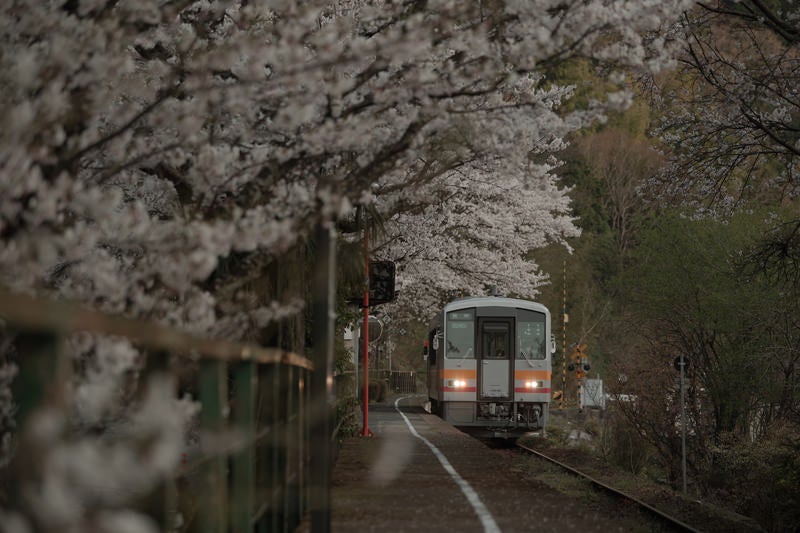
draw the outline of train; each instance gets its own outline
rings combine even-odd
[[[552,356],[556,349],[551,330],[551,314],[543,304],[521,299],[489,296],[459,299],[446,304],[430,322],[423,348],[423,356],[426,360],[428,397],[431,411],[453,425],[486,432],[495,437],[512,436],[528,432],[545,431],[551,390]]]

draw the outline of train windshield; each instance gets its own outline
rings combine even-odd
[[[544,360],[547,356],[547,343],[545,323],[545,315],[542,313],[526,310],[519,309],[517,317],[517,346],[519,347],[516,359],[533,359]]]
[[[451,358],[470,359],[475,357],[475,351],[474,347],[475,337],[474,331],[475,327],[475,313],[473,309],[461,310],[447,313],[446,330],[445,341],[446,339],[446,357]]]

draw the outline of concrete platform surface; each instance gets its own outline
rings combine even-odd
[[[508,450],[492,449],[425,411],[422,406],[423,397],[398,398],[397,403],[370,404],[368,425],[374,436],[348,438],[343,441],[332,475],[331,502],[331,530],[337,532],[473,532],[556,531],[560,532],[631,531],[631,522],[620,523],[614,511],[592,505],[579,497],[558,492],[535,477],[536,472],[526,472],[526,459]]]

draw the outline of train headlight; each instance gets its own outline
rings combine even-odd
[[[466,387],[466,381],[457,379],[455,380],[449,380],[448,384],[450,387],[457,388],[462,388]]]
[[[527,389],[533,389],[541,387],[543,383],[539,381],[527,381],[525,385]]]

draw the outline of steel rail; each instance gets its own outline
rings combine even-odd
[[[597,480],[590,476],[574,468],[520,443],[516,443],[517,447],[524,450],[530,454],[556,465],[574,475],[589,482],[593,486],[605,492],[632,502],[658,520],[683,531],[699,533],[698,530],[674,517],[669,515],[647,503],[631,495]]]

